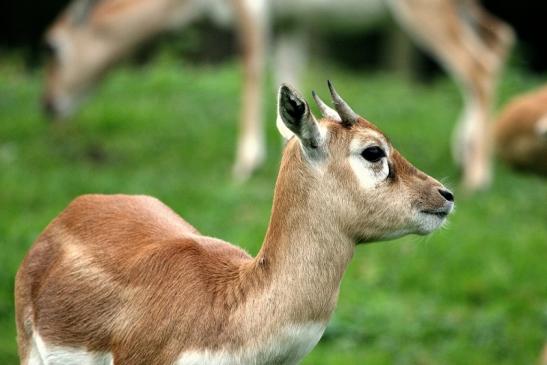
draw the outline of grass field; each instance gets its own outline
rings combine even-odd
[[[16,270],[30,244],[50,220],[75,196],[90,192],[151,194],[163,200],[204,233],[237,243],[256,254],[265,232],[281,148],[275,126],[273,84],[267,88],[268,157],[266,166],[242,187],[232,183],[230,177],[239,107],[240,71],[234,63],[213,67],[195,67],[162,60],[140,69],[126,68],[114,74],[76,118],[63,125],[50,125],[40,116],[38,108],[41,74],[24,74],[13,62],[0,61],[0,365],[17,364],[13,311],[13,283]],[[457,194],[457,209],[447,228],[426,238],[411,236],[391,242],[359,247],[343,281],[338,307],[320,345],[306,359],[303,364],[494,364],[498,365],[533,364],[547,336],[547,182],[538,177],[517,174],[498,165],[493,189],[469,198]],[[312,87],[325,96],[325,79],[330,77],[354,109],[379,125],[391,138],[400,151],[419,168],[455,187],[458,175],[449,155],[449,136],[461,104],[455,85],[443,78],[431,85],[417,85],[388,74],[368,73],[354,74],[316,64],[310,71],[303,89],[308,96]],[[501,83],[500,99],[505,100],[544,81],[512,69]]]

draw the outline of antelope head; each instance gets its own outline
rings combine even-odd
[[[98,0],[77,0],[71,4],[63,14],[48,30],[45,37],[45,41],[48,54],[48,63],[46,71],[45,89],[43,99],[44,110],[49,116],[62,118],[69,116],[79,105],[87,93],[99,79],[106,67],[107,55],[110,51],[110,47],[106,47],[108,41],[95,30],[91,23],[90,16]]]
[[[161,32],[176,26],[182,26],[199,14],[204,6],[197,0],[157,0],[151,1],[129,0],[112,1],[96,0],[75,0],[54,24],[48,30],[45,37],[46,45],[49,52],[49,61],[46,72],[45,89],[43,99],[44,111],[52,116],[62,118],[71,115],[78,107],[87,94],[92,90],[106,73],[126,55],[135,50],[139,45]]]
[[[324,118],[318,120],[313,116],[307,103],[294,89],[287,85],[281,85],[278,98],[278,125],[284,126],[281,132],[288,140],[283,160],[278,185],[292,186],[296,194],[307,196],[308,202],[305,206],[322,217],[316,221],[325,222],[324,218],[355,243],[361,243],[395,238],[410,233],[427,234],[440,227],[454,207],[454,195],[437,180],[417,169],[397,151],[386,136],[376,126],[354,112],[338,94],[329,81],[329,88],[334,108],[329,107],[313,92],[314,97]],[[305,180],[303,184],[298,184],[298,180]]]

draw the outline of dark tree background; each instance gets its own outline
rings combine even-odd
[[[68,4],[67,0],[5,0],[0,3],[0,52],[8,52],[13,49],[23,54],[28,66],[37,66],[42,59],[41,54],[41,48],[44,31],[62,9]],[[483,0],[483,5],[499,17],[512,24],[517,33],[519,41],[517,49],[517,62],[524,67],[536,72],[542,72],[547,70],[547,50],[544,39],[545,30],[543,26],[545,17],[547,13],[547,2],[540,0]],[[382,36],[373,33],[365,35],[343,35],[350,46],[355,43],[365,40],[373,50],[382,43]],[[219,48],[211,45],[209,52],[194,52],[193,57],[218,58],[224,53],[230,53],[234,47]],[[210,25],[202,24],[197,29],[207,29],[200,44],[214,41],[220,36],[220,32]],[[347,59],[352,53],[343,56],[350,65],[368,65],[372,63],[370,59]],[[340,37],[335,37],[336,41],[331,40],[333,44],[345,44],[340,42]],[[434,68],[426,63],[426,67]],[[212,57],[210,52],[216,52]],[[362,54],[355,57],[363,57]]]
[[[512,25],[516,31],[518,39],[518,45],[517,50],[520,54],[519,61],[532,70],[538,72],[543,72],[547,70],[547,60],[546,33],[544,29],[545,21],[545,17],[547,14],[547,3],[543,0],[482,0],[484,6],[492,12]]]
[[[5,51],[11,49],[17,49],[24,52],[28,61],[32,61],[36,62],[42,42],[44,32],[47,27],[56,17],[63,8],[68,4],[68,0],[45,0],[41,1],[31,0],[3,0],[0,4],[0,50]]]

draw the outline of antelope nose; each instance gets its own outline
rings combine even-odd
[[[441,196],[443,196],[447,201],[452,202],[454,201],[454,197],[453,193],[446,189],[438,189],[439,192]]]

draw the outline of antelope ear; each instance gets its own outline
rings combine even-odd
[[[322,139],[318,123],[313,115],[311,114],[309,106],[305,100],[299,95],[297,91],[287,84],[282,84],[279,90],[278,99],[278,113],[277,120],[278,128],[285,139],[290,139],[294,134],[298,137],[304,148],[315,150],[321,145]]]

